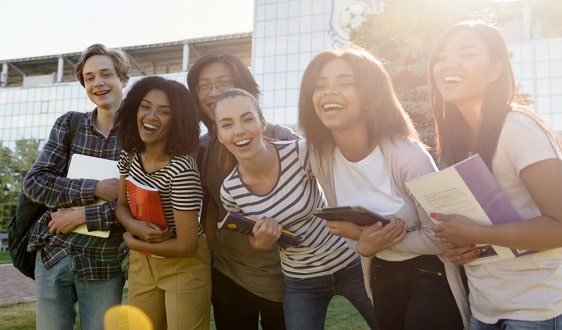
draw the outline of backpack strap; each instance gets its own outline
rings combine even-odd
[[[68,171],[68,166],[70,159],[70,153],[72,146],[74,143],[84,117],[85,117],[85,113],[73,111],[69,111],[70,119],[70,129],[68,134],[64,138],[64,143],[67,149],[68,158],[66,168]]]

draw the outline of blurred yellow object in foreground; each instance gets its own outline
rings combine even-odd
[[[153,326],[148,316],[138,308],[130,305],[119,305],[113,307],[106,311],[104,318],[104,330],[153,330]]]

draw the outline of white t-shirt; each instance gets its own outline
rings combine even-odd
[[[470,291],[469,299],[473,316],[484,323],[495,323],[500,319],[512,319],[533,321],[546,320],[562,314],[562,247],[512,259],[508,259],[481,265],[469,266],[465,268],[468,276]],[[541,127],[530,117],[518,112],[510,112],[507,117],[499,137],[497,148],[492,161],[493,174],[522,218],[529,219],[540,215],[540,211],[519,176],[521,170],[530,165],[546,159],[561,158],[560,153],[557,154]]]
[[[416,229],[419,225],[418,217],[414,209],[409,206],[397,192],[392,180],[392,176],[387,167],[381,150],[378,145],[368,156],[357,162],[352,162],[346,159],[337,147],[334,153],[334,181],[337,205],[344,206],[362,206],[370,210],[386,216],[393,215],[405,221],[409,229]],[[379,258],[390,261],[403,261],[418,256],[418,254],[404,253],[399,253],[390,249],[386,249],[375,254]]]

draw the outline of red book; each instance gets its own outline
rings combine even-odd
[[[134,218],[141,221],[149,221],[157,225],[162,229],[166,229],[168,226],[164,213],[161,201],[160,194],[158,189],[141,183],[137,181],[129,175],[125,180],[127,187],[128,200],[131,213]],[[145,256],[151,256],[151,254],[147,252],[141,251],[140,253]]]
[[[132,215],[135,219],[143,221],[149,221],[159,226],[160,228],[165,229],[168,227],[165,217],[158,189],[148,186],[137,181],[133,177],[129,176],[125,180],[127,187],[128,199],[131,212]]]

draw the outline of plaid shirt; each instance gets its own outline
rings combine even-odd
[[[85,206],[86,223],[88,230],[111,230],[109,238],[103,238],[73,233],[56,235],[49,233],[47,225],[51,218],[51,210],[46,211],[40,219],[32,228],[28,251],[40,250],[42,259],[48,269],[67,255],[71,255],[73,259],[74,272],[81,280],[106,280],[121,273],[120,261],[117,250],[122,240],[123,228],[117,220],[114,213],[116,201],[109,202],[99,205],[90,205],[96,202],[94,193],[97,180],[89,179],[66,179],[66,168],[71,155],[76,153],[113,160],[119,160],[120,150],[115,132],[112,130],[107,138],[97,131],[94,125],[94,119],[97,115],[97,109],[92,112],[86,113],[70,150],[64,145],[64,136],[70,132],[70,117],[68,113],[61,116],[57,119],[43,148],[40,155],[26,176],[23,189],[28,198],[34,202],[43,204],[52,209],[66,208],[74,206]]]

